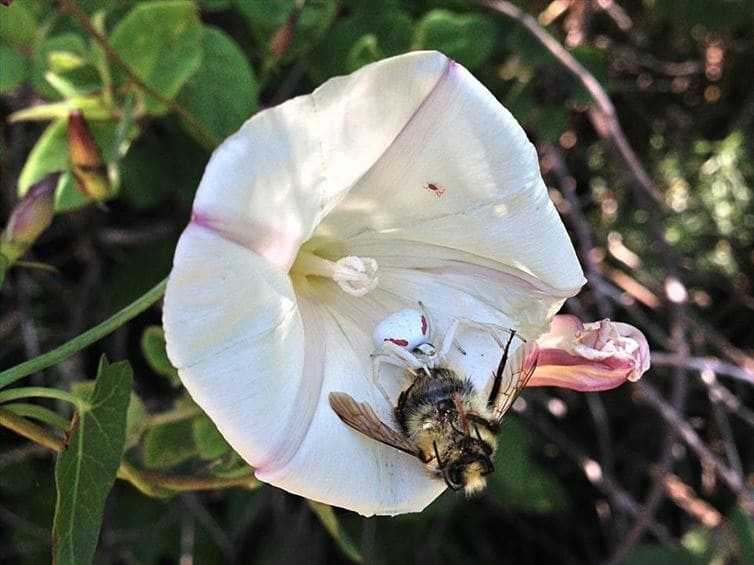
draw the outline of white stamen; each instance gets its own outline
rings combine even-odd
[[[329,278],[335,281],[345,293],[358,297],[363,296],[376,287],[379,281],[377,276],[378,264],[373,258],[352,256],[344,257],[334,262],[304,250],[298,256],[291,270],[291,274],[305,277],[312,276],[319,276]]]
[[[366,257],[362,258],[354,256],[349,256],[339,259],[335,264],[335,269],[332,277],[346,293],[359,297],[362,296],[377,287],[379,280],[377,276],[378,263],[372,258]]]

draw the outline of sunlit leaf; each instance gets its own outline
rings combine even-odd
[[[202,34],[203,57],[201,66],[182,89],[177,101],[193,115],[219,139],[223,139],[238,129],[244,121],[254,113],[257,103],[257,82],[246,56],[231,37],[219,29],[205,25]],[[193,128],[186,124],[188,133],[193,133]]]
[[[127,361],[110,364],[103,356],[100,363],[95,387],[89,404],[81,407],[74,418],[69,434],[67,447],[59,454],[55,468],[55,482],[57,490],[57,498],[53,529],[53,561],[58,565],[83,565],[91,562],[96,548],[105,502],[114,482],[126,441],[126,418],[132,383],[132,371]]]
[[[184,0],[162,0],[138,4],[117,24],[111,35],[111,46],[129,65],[139,78],[166,99],[173,99],[186,82],[199,68],[202,56],[201,37],[202,30],[195,4]],[[157,101],[147,96],[147,109],[152,112],[161,112],[166,109]],[[121,76],[121,81],[126,81],[125,77]]]
[[[32,85],[35,91],[44,98],[57,100],[61,98],[60,94],[47,82],[46,75],[50,68],[50,64],[49,55],[54,52],[66,52],[74,56],[78,56],[85,59],[88,55],[88,50],[85,41],[80,35],[72,33],[66,33],[47,38],[39,44],[34,52],[33,59],[33,66]]]

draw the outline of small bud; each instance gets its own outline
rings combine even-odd
[[[10,264],[24,253],[51,223],[54,215],[54,196],[60,175],[60,173],[53,173],[34,184],[13,210],[8,223],[0,239],[0,252]]]
[[[106,167],[82,112],[78,110],[69,113],[68,131],[69,153],[76,183],[79,190],[89,197],[95,200],[104,200],[110,193],[111,187]]]
[[[276,61],[282,59],[288,51],[295,36],[295,29],[301,14],[303,4],[298,2],[291,11],[285,23],[276,31],[271,40],[270,45],[270,51]]]

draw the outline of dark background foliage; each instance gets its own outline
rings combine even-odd
[[[440,49],[469,68],[522,123],[540,151],[543,172],[588,273],[589,286],[565,308],[587,319],[606,317],[632,322],[646,332],[654,350],[654,366],[641,383],[598,395],[554,390],[527,390],[524,409],[509,418],[501,437],[502,453],[490,490],[475,500],[448,492],[420,515],[368,519],[318,506],[270,487],[256,487],[212,425],[185,396],[165,355],[157,306],[84,351],[43,372],[32,374],[21,384],[69,390],[83,399],[98,393],[80,382],[96,376],[100,355],[129,360],[135,374],[127,424],[125,461],[154,482],[117,481],[106,504],[95,563],[328,563],[361,558],[367,562],[647,563],[754,563],[752,511],[754,346],[753,249],[754,3],[750,0],[567,0],[516,2],[600,83],[613,101],[630,149],[621,146],[609,118],[568,66],[517,21],[490,7],[460,0],[307,0],[205,0],[178,2],[17,0],[0,10],[0,224],[9,217],[21,192],[49,171],[69,167],[64,125],[70,108],[82,108],[111,172],[113,192],[95,204],[70,183],[58,187],[56,218],[23,259],[55,267],[54,271],[17,264],[7,272],[0,291],[0,367],[9,368],[67,341],[133,301],[167,275],[177,237],[188,220],[193,194],[214,144],[238,128],[248,116],[375,60],[414,49]],[[56,499],[53,452],[0,427],[0,563],[48,563]],[[93,39],[98,30],[145,82],[139,86]],[[209,477],[230,482],[210,488],[169,486],[166,477]],[[70,407],[59,400],[30,401],[69,419]],[[79,6],[94,29],[87,30],[70,6]],[[632,147],[639,161],[625,160]]]

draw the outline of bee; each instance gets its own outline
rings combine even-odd
[[[432,476],[444,480],[449,489],[462,490],[469,496],[486,488],[486,476],[494,471],[494,458],[497,447],[496,437],[500,429],[503,417],[523,390],[535,370],[538,357],[537,345],[524,340],[513,330],[465,319],[454,319],[441,342],[442,346],[436,349],[429,335],[429,316],[420,302],[421,311],[403,310],[385,319],[375,330],[375,341],[379,343],[378,352],[374,354],[373,378],[383,395],[388,398],[377,382],[380,364],[384,362],[402,367],[411,384],[401,392],[393,411],[395,427],[383,422],[368,403],[357,401],[344,392],[332,392],[329,396],[330,406],[345,424],[372,439],[414,456],[424,464]],[[487,397],[476,388],[470,379],[447,367],[445,357],[455,344],[463,355],[465,352],[455,341],[456,331],[463,325],[489,333],[501,348],[501,358],[492,377]],[[511,346],[515,338],[523,342],[512,352]],[[509,334],[506,343],[500,339],[500,332]]]

